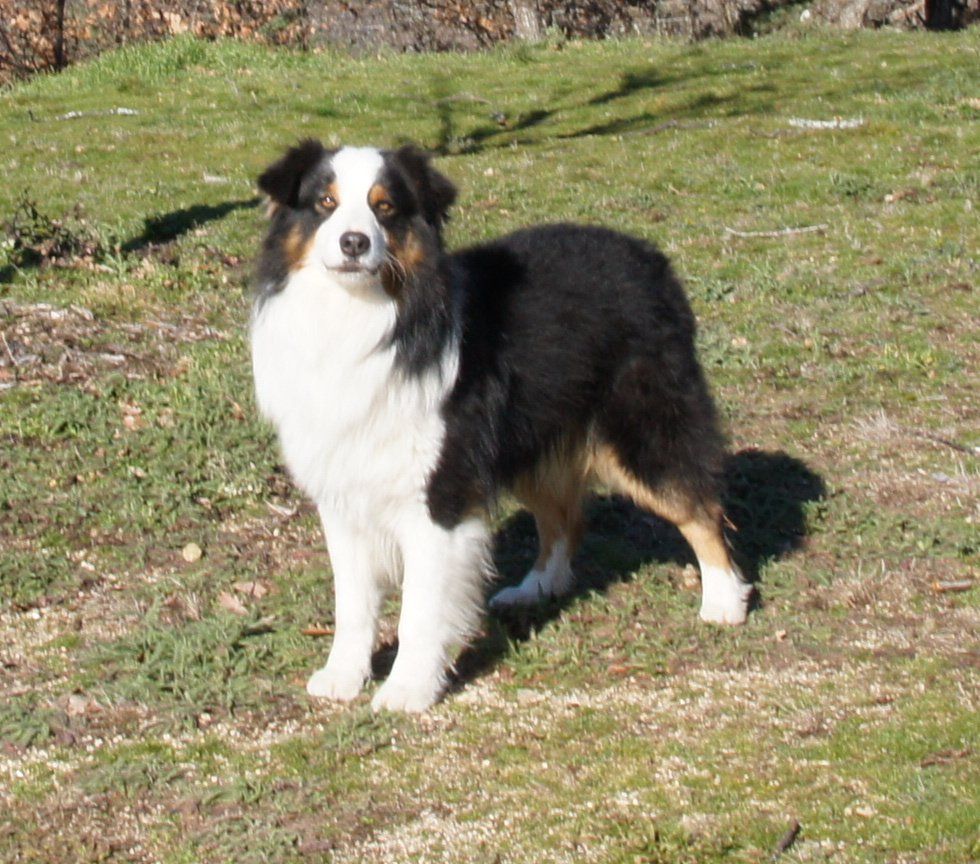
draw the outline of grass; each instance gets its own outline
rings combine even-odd
[[[350,58],[181,39],[118,51],[89,64],[0,91],[0,222],[0,766],[0,859],[16,861],[455,861],[752,862],[769,860],[793,819],[803,830],[781,861],[966,862],[979,858],[977,707],[977,347],[978,37],[960,34],[785,32],[750,41],[555,43],[466,56]],[[699,626],[686,549],[674,532],[614,499],[596,497],[577,570],[581,594],[518,625],[488,620],[485,637],[461,658],[458,687],[424,718],[372,717],[365,699],[343,708],[308,701],[301,685],[326,652],[332,619],[328,562],[313,512],[294,492],[253,406],[245,341],[249,267],[264,226],[253,180],[283,146],[309,134],[337,143],[424,143],[463,190],[449,235],[456,246],[539,220],[604,222],[657,241],[676,261],[701,322],[700,350],[732,437],[727,503],[737,554],[759,578],[763,603],[741,631]],[[517,580],[535,555],[531,520],[506,501],[498,519],[498,565],[504,579]],[[805,129],[791,120],[862,119],[851,129]],[[776,236],[738,236],[814,226],[820,230]],[[936,591],[936,583],[970,582],[967,592]]]

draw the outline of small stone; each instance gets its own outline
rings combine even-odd
[[[692,592],[700,590],[701,586],[700,577],[697,568],[691,564],[686,564],[682,571],[680,579],[680,586],[683,590]]]
[[[516,693],[516,698],[519,705],[530,705],[540,701],[540,695],[532,689],[526,688],[519,688]]]
[[[238,592],[247,595],[256,599],[260,599],[269,593],[269,587],[261,581],[241,581],[233,584],[233,589]]]
[[[71,716],[77,716],[85,714],[89,710],[91,703],[89,699],[85,696],[80,694],[71,694],[68,699],[67,708],[67,713]]]

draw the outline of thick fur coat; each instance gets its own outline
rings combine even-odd
[[[451,254],[443,248],[442,229],[457,191],[416,149],[327,148],[306,140],[269,167],[258,183],[270,199],[271,221],[260,264],[250,331],[258,407],[276,428],[286,464],[298,485],[319,507],[334,574],[337,631],[327,663],[308,682],[310,694],[344,700],[356,697],[369,677],[381,600],[394,587],[403,591],[397,657],[388,679],[374,695],[374,708],[422,711],[440,697],[454,650],[478,630],[486,581],[492,578],[487,515],[503,489],[515,492],[535,516],[541,545],[538,560],[521,584],[496,593],[490,604],[500,609],[565,594],[573,585],[571,561],[582,532],[581,500],[593,478],[601,480],[678,526],[699,559],[703,588],[701,618],[720,623],[744,622],[750,590],[730,558],[722,535],[717,483],[724,451],[715,411],[696,356],[694,317],[665,257],[646,242],[605,229],[564,224],[532,227],[493,242]]]

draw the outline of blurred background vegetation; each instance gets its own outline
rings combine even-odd
[[[628,35],[669,35],[697,39],[718,36],[750,36],[787,26],[832,26],[846,29],[890,27],[904,28],[957,29],[980,19],[978,0],[412,0],[364,0],[355,3],[342,0],[145,0],[39,0],[26,4],[13,0],[0,0],[0,85],[46,70],[58,69],[116,46],[186,34],[211,39],[225,37],[312,49],[325,45],[367,52],[390,50],[403,52],[475,50],[516,38],[535,42],[547,38],[604,38]]]

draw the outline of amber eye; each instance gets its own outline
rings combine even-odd
[[[375,209],[379,216],[386,217],[393,215],[395,211],[394,205],[389,200],[380,200],[375,205]]]
[[[325,211],[332,211],[336,209],[338,204],[335,198],[329,194],[324,194],[318,202],[321,209]]]

